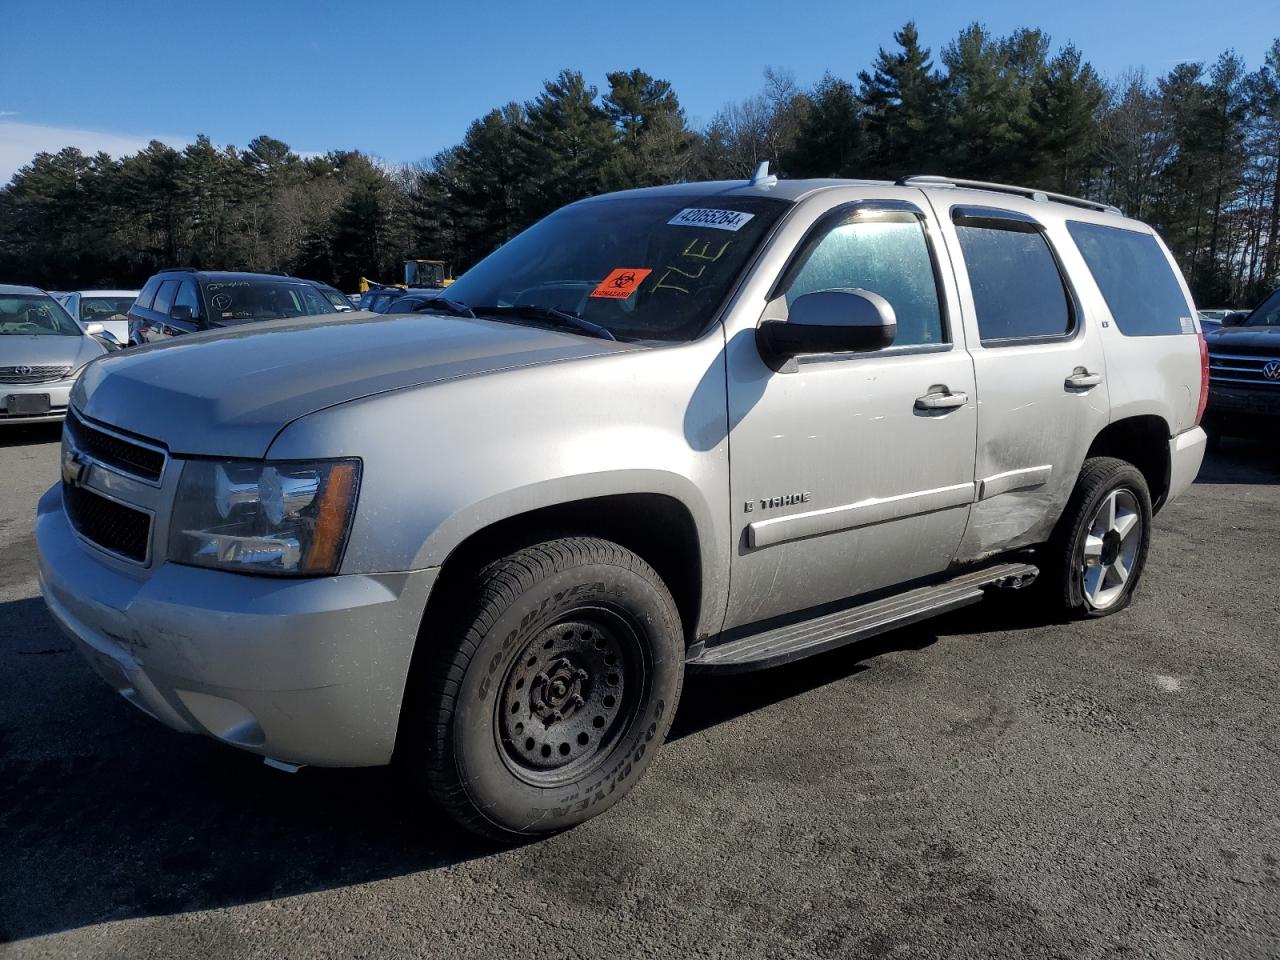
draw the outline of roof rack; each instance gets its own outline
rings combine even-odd
[[[1052,201],[1095,211],[1123,215],[1121,210],[1115,206],[1062,194],[1025,187],[973,180],[930,175],[914,175],[901,178],[895,184],[902,186],[948,186],[989,191],[1016,195],[1043,202]]]

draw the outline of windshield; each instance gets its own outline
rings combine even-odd
[[[332,305],[311,285],[281,281],[233,280],[208,282],[203,286],[210,319],[213,325],[333,313]]]
[[[1246,326],[1257,326],[1280,327],[1280,290],[1277,290],[1260,306],[1248,317],[1244,324]]]
[[[631,196],[585,202],[562,209],[522,233],[460,277],[448,289],[448,297],[484,314],[484,307],[532,306],[562,311],[596,324],[621,339],[686,340],[698,335],[714,317],[767,231],[790,205],[785,201],[762,197]]]
[[[85,297],[81,299],[80,308],[80,320],[85,323],[103,322],[110,320],[125,320],[135,298],[130,296],[124,297]]]
[[[82,331],[63,307],[46,294],[0,294],[0,335],[43,335],[82,336]]]
[[[351,310],[352,306],[351,302],[335,288],[323,284],[317,283],[315,285],[320,294],[334,307],[341,311],[344,310]]]

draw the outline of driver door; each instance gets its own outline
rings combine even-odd
[[[806,236],[778,283],[761,319],[785,319],[787,307],[799,296],[820,290],[858,288],[880,294],[895,310],[898,334],[892,347],[872,352],[802,356],[790,372],[768,372],[751,337],[733,337],[728,356],[732,509],[735,543],[726,629],[795,613],[945,571],[960,544],[973,498],[977,416],[973,365],[963,343],[951,273],[943,269],[928,213],[913,202],[889,200],[843,204],[822,216]]]

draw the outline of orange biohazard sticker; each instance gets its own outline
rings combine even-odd
[[[591,298],[617,299],[622,300],[629,298],[639,285],[653,270],[645,268],[616,268],[589,294]]]

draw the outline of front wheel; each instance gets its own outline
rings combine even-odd
[[[474,587],[474,599],[451,636],[434,636],[428,624],[421,642],[438,645],[422,696],[407,722],[412,725],[408,761],[438,802],[458,823],[486,837],[507,841],[560,831],[604,812],[631,790],[652,760],[673,719],[683,680],[684,641],[676,606],[657,573],[639,557],[615,543],[591,538],[565,538],[528,547],[483,568]]]
[[[1150,539],[1152,511],[1150,494],[1144,476],[1132,464],[1118,459],[1101,457],[1086,460],[1068,505],[1046,549],[1046,570],[1041,574],[1056,603],[1070,615],[1100,618],[1117,612],[1128,606],[1145,565]]]

